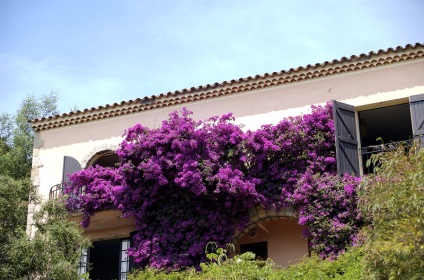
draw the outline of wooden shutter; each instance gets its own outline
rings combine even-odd
[[[413,132],[413,136],[416,137],[422,137],[424,134],[424,94],[420,94],[420,95],[411,96],[410,99],[410,105],[412,124]]]
[[[64,184],[69,183],[69,177],[66,175],[71,175],[76,172],[81,170],[82,169],[80,163],[74,158],[69,156],[65,156],[64,158],[63,171],[62,180]]]
[[[360,175],[359,167],[358,140],[356,130],[355,111],[353,106],[335,101],[333,101],[333,114],[335,129],[336,154],[337,166],[338,175],[348,172],[358,176]]]

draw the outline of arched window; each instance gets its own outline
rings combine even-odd
[[[115,167],[118,162],[119,162],[119,158],[117,154],[113,151],[109,150],[105,150],[107,151],[103,151],[96,153],[89,161],[88,160],[87,167],[91,166],[95,166],[98,165],[104,167]]]

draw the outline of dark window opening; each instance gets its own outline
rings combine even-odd
[[[121,244],[121,239],[116,239],[112,240],[102,241],[93,242],[93,246],[90,250],[90,256],[89,260],[90,264],[90,279],[95,280],[100,280],[119,279]]]
[[[266,260],[268,257],[267,242],[265,241],[266,242],[261,242],[245,244],[241,244],[240,247],[240,251],[241,253],[250,252],[254,253],[256,255],[256,259]]]
[[[368,169],[365,164],[372,154],[382,151],[385,148],[378,147],[374,147],[378,145],[410,140],[413,138],[411,116],[409,103],[402,104],[358,112],[360,132],[362,161],[364,174],[372,172],[373,168],[371,165]]]
[[[119,161],[119,156],[113,153],[111,153],[109,154],[102,155],[93,162],[92,166],[94,166],[98,165],[104,167],[116,167],[116,165]]]

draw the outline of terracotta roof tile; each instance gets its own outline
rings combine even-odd
[[[385,54],[394,54],[424,47],[423,43],[416,43],[385,50],[381,49],[375,52],[372,51],[367,54],[354,55],[320,63],[312,64],[275,72],[224,81],[220,83],[208,84],[156,95],[147,96],[133,100],[123,101],[119,103],[108,104],[94,108],[86,109],[43,118],[34,119],[29,121],[35,131],[64,126],[75,123],[86,122],[95,119],[101,118],[143,111],[155,108],[175,105],[229,94],[288,83],[310,79],[367,68],[412,59],[424,57],[424,53],[422,50],[415,53],[404,54],[387,58],[382,57],[376,58],[380,55]],[[104,109],[113,109],[107,112],[98,114],[89,114]],[[60,118],[72,118],[64,120],[56,121]],[[133,105],[120,109],[118,108],[126,105]],[[80,115],[77,121],[73,118]],[[346,61],[351,63],[346,65]]]

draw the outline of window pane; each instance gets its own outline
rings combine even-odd
[[[122,262],[121,265],[121,272],[128,272],[129,268],[129,263],[127,262]]]
[[[127,250],[129,246],[129,240],[125,239],[127,240],[122,240],[122,250]]]
[[[121,241],[121,255],[120,272],[121,270],[120,279],[122,280],[126,280],[127,278],[127,274],[129,271],[129,259],[127,253],[127,249],[128,249],[130,244],[130,240],[129,239],[125,239]]]

